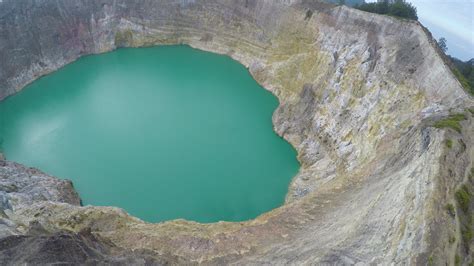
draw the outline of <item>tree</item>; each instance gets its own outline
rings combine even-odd
[[[416,20],[418,20],[416,7],[415,7],[410,3],[406,2],[402,0],[398,0],[389,6],[389,10],[388,14],[395,16],[411,19]]]
[[[379,2],[375,4],[375,13],[382,14],[388,14],[390,10],[390,5],[388,1],[386,0],[385,1]]]
[[[356,8],[365,11],[369,12],[393,16],[410,19],[414,20],[418,20],[417,12],[416,7],[409,3],[403,0],[398,0],[392,1],[384,0],[386,1],[381,1],[363,4],[356,6]]]
[[[442,37],[438,40],[438,44],[440,48],[443,52],[444,53],[446,53],[448,51],[447,42],[446,38]]]

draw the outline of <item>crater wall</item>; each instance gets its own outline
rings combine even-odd
[[[474,106],[474,99],[466,93],[440,57],[433,41],[419,23],[306,0],[178,0],[156,1],[68,0],[62,1],[34,0],[22,1],[4,0],[0,5],[0,99],[19,91],[28,83],[85,55],[110,51],[120,47],[135,47],[172,44],[186,44],[199,49],[228,55],[245,65],[257,81],[279,98],[280,104],[273,117],[275,131],[295,146],[302,167],[291,183],[285,205],[248,222],[201,224],[181,220],[155,224],[145,223],[114,207],[78,206],[79,198],[71,186],[53,177],[11,162],[0,161],[0,195],[3,199],[0,232],[4,260],[27,261],[42,255],[41,248],[57,238],[69,246],[75,243],[89,250],[80,256],[68,258],[74,262],[110,262],[110,257],[122,262],[189,263],[358,263],[402,263],[453,262],[460,242],[450,243],[451,236],[460,234],[458,222],[443,207],[452,201],[455,189],[467,179],[472,162],[472,113],[465,111]],[[461,132],[433,127],[434,122],[451,113],[465,113]],[[447,136],[465,143],[449,150],[445,144]],[[34,239],[35,248],[24,248],[26,239]],[[41,262],[58,262],[61,250],[50,261],[45,257]]]

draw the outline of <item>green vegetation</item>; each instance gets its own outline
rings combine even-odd
[[[451,70],[466,91],[474,95],[474,83],[471,83],[473,84],[471,87],[471,84],[462,73],[456,68],[455,68]]]
[[[474,233],[473,235],[472,227],[469,223],[465,228],[461,229],[461,233],[464,246],[465,249],[469,254],[470,244],[473,238]]]
[[[430,255],[428,259],[428,265],[434,265],[434,260],[433,255]]]
[[[448,64],[452,72],[456,77],[466,91],[474,96],[474,58],[465,62],[452,56],[446,55],[449,60]],[[448,49],[447,42],[446,38],[442,37],[437,41],[439,47],[445,55]]]
[[[466,91],[467,91],[473,95],[474,95],[474,59],[469,60],[465,62],[453,57],[449,57],[454,66],[453,73],[458,79]]]
[[[448,212],[448,214],[452,216],[453,218],[455,215],[455,208],[453,204],[450,203],[445,206],[447,207],[445,207]]]
[[[453,145],[453,141],[451,139],[447,139],[445,142],[446,146],[451,149]]]
[[[461,186],[461,187],[456,193],[456,199],[458,203],[459,206],[464,213],[468,213],[471,200],[471,194],[468,187],[465,184]]]
[[[454,236],[450,236],[449,241],[450,245],[451,244],[455,243],[456,239]]]
[[[461,121],[466,120],[466,118],[465,114],[453,114],[446,118],[438,121],[434,124],[434,127],[439,128],[450,128],[455,130],[460,133],[462,128],[460,124]]]
[[[404,18],[415,20],[418,20],[417,12],[416,8],[410,3],[406,2],[402,0],[396,0],[393,4],[386,0],[381,2],[371,3],[367,3],[355,6],[355,8],[368,12],[387,15]]]
[[[455,265],[461,265],[461,259],[459,255],[457,253],[455,256]]]
[[[462,230],[462,237],[464,242],[468,247],[473,237],[473,233],[471,229],[469,228]]]
[[[444,53],[446,53],[448,49],[447,45],[447,41],[446,38],[442,37],[438,40],[438,44],[440,48],[443,52]]]
[[[461,242],[465,250],[465,255],[471,256],[470,252],[471,244],[474,238],[473,225],[473,214],[470,207],[471,203],[472,194],[471,192],[473,183],[474,173],[474,167],[470,169],[469,178],[470,181],[463,185],[461,187],[455,194],[459,207],[463,211],[458,213],[460,225],[461,233]],[[461,259],[459,257],[459,262]]]
[[[307,20],[311,18],[313,14],[313,12],[312,11],[308,9],[306,13],[305,20]]]

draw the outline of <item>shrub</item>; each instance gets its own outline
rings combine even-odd
[[[470,243],[473,237],[473,233],[471,229],[469,228],[462,230],[462,236],[464,244],[466,248],[469,248]]]
[[[451,244],[455,243],[456,239],[454,236],[450,236],[449,241],[450,245]]]
[[[429,266],[434,265],[434,259],[432,255],[430,257],[429,255],[428,261],[428,265],[431,265]]]
[[[467,61],[463,61],[459,59],[454,57],[448,56],[448,57],[452,63],[451,65],[450,63],[450,68],[465,90],[474,95],[474,58]]]
[[[469,93],[473,95],[474,95],[474,87],[471,87],[471,85],[467,79],[457,68],[453,68],[452,71],[453,73],[461,84],[464,89]]]
[[[439,128],[450,128],[455,130],[460,133],[461,132],[461,128],[460,121],[466,120],[466,116],[463,114],[456,114],[452,115],[447,118],[437,121],[434,125],[434,127]]]
[[[453,145],[453,141],[451,139],[447,139],[445,143],[448,148],[452,148]]]
[[[450,203],[446,205],[446,210],[449,212],[447,213],[453,217],[455,216],[455,208],[453,204]]]
[[[455,256],[455,265],[461,265],[461,259],[459,255],[457,253]]]
[[[465,243],[470,243],[472,239],[472,230],[467,229],[462,231],[462,237]]]
[[[466,213],[470,210],[469,209],[471,198],[471,194],[468,187],[466,185],[462,185],[460,189],[456,192],[455,196],[459,206],[464,213]]]

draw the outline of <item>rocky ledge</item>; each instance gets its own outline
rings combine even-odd
[[[42,0],[2,0],[0,6],[0,100],[16,92],[30,82],[85,55],[110,51],[119,47],[135,47],[170,44],[185,44],[200,49],[228,55],[245,65],[257,81],[279,98],[280,104],[273,117],[275,131],[295,147],[302,166],[292,182],[284,205],[253,220],[239,223],[224,222],[203,224],[180,220],[154,224],[146,223],[114,207],[80,206],[80,200],[71,183],[12,162],[0,160],[0,263],[111,263],[136,264],[197,263],[221,264],[380,263],[447,264],[456,261],[470,262],[471,240],[461,236],[466,230],[464,218],[472,207],[455,205],[455,192],[461,186],[472,189],[469,177],[474,156],[473,139],[473,97],[468,95],[443,61],[433,40],[419,23],[306,0],[183,0],[179,1],[71,0],[58,1]],[[458,114],[455,129],[445,126],[453,114]]]

